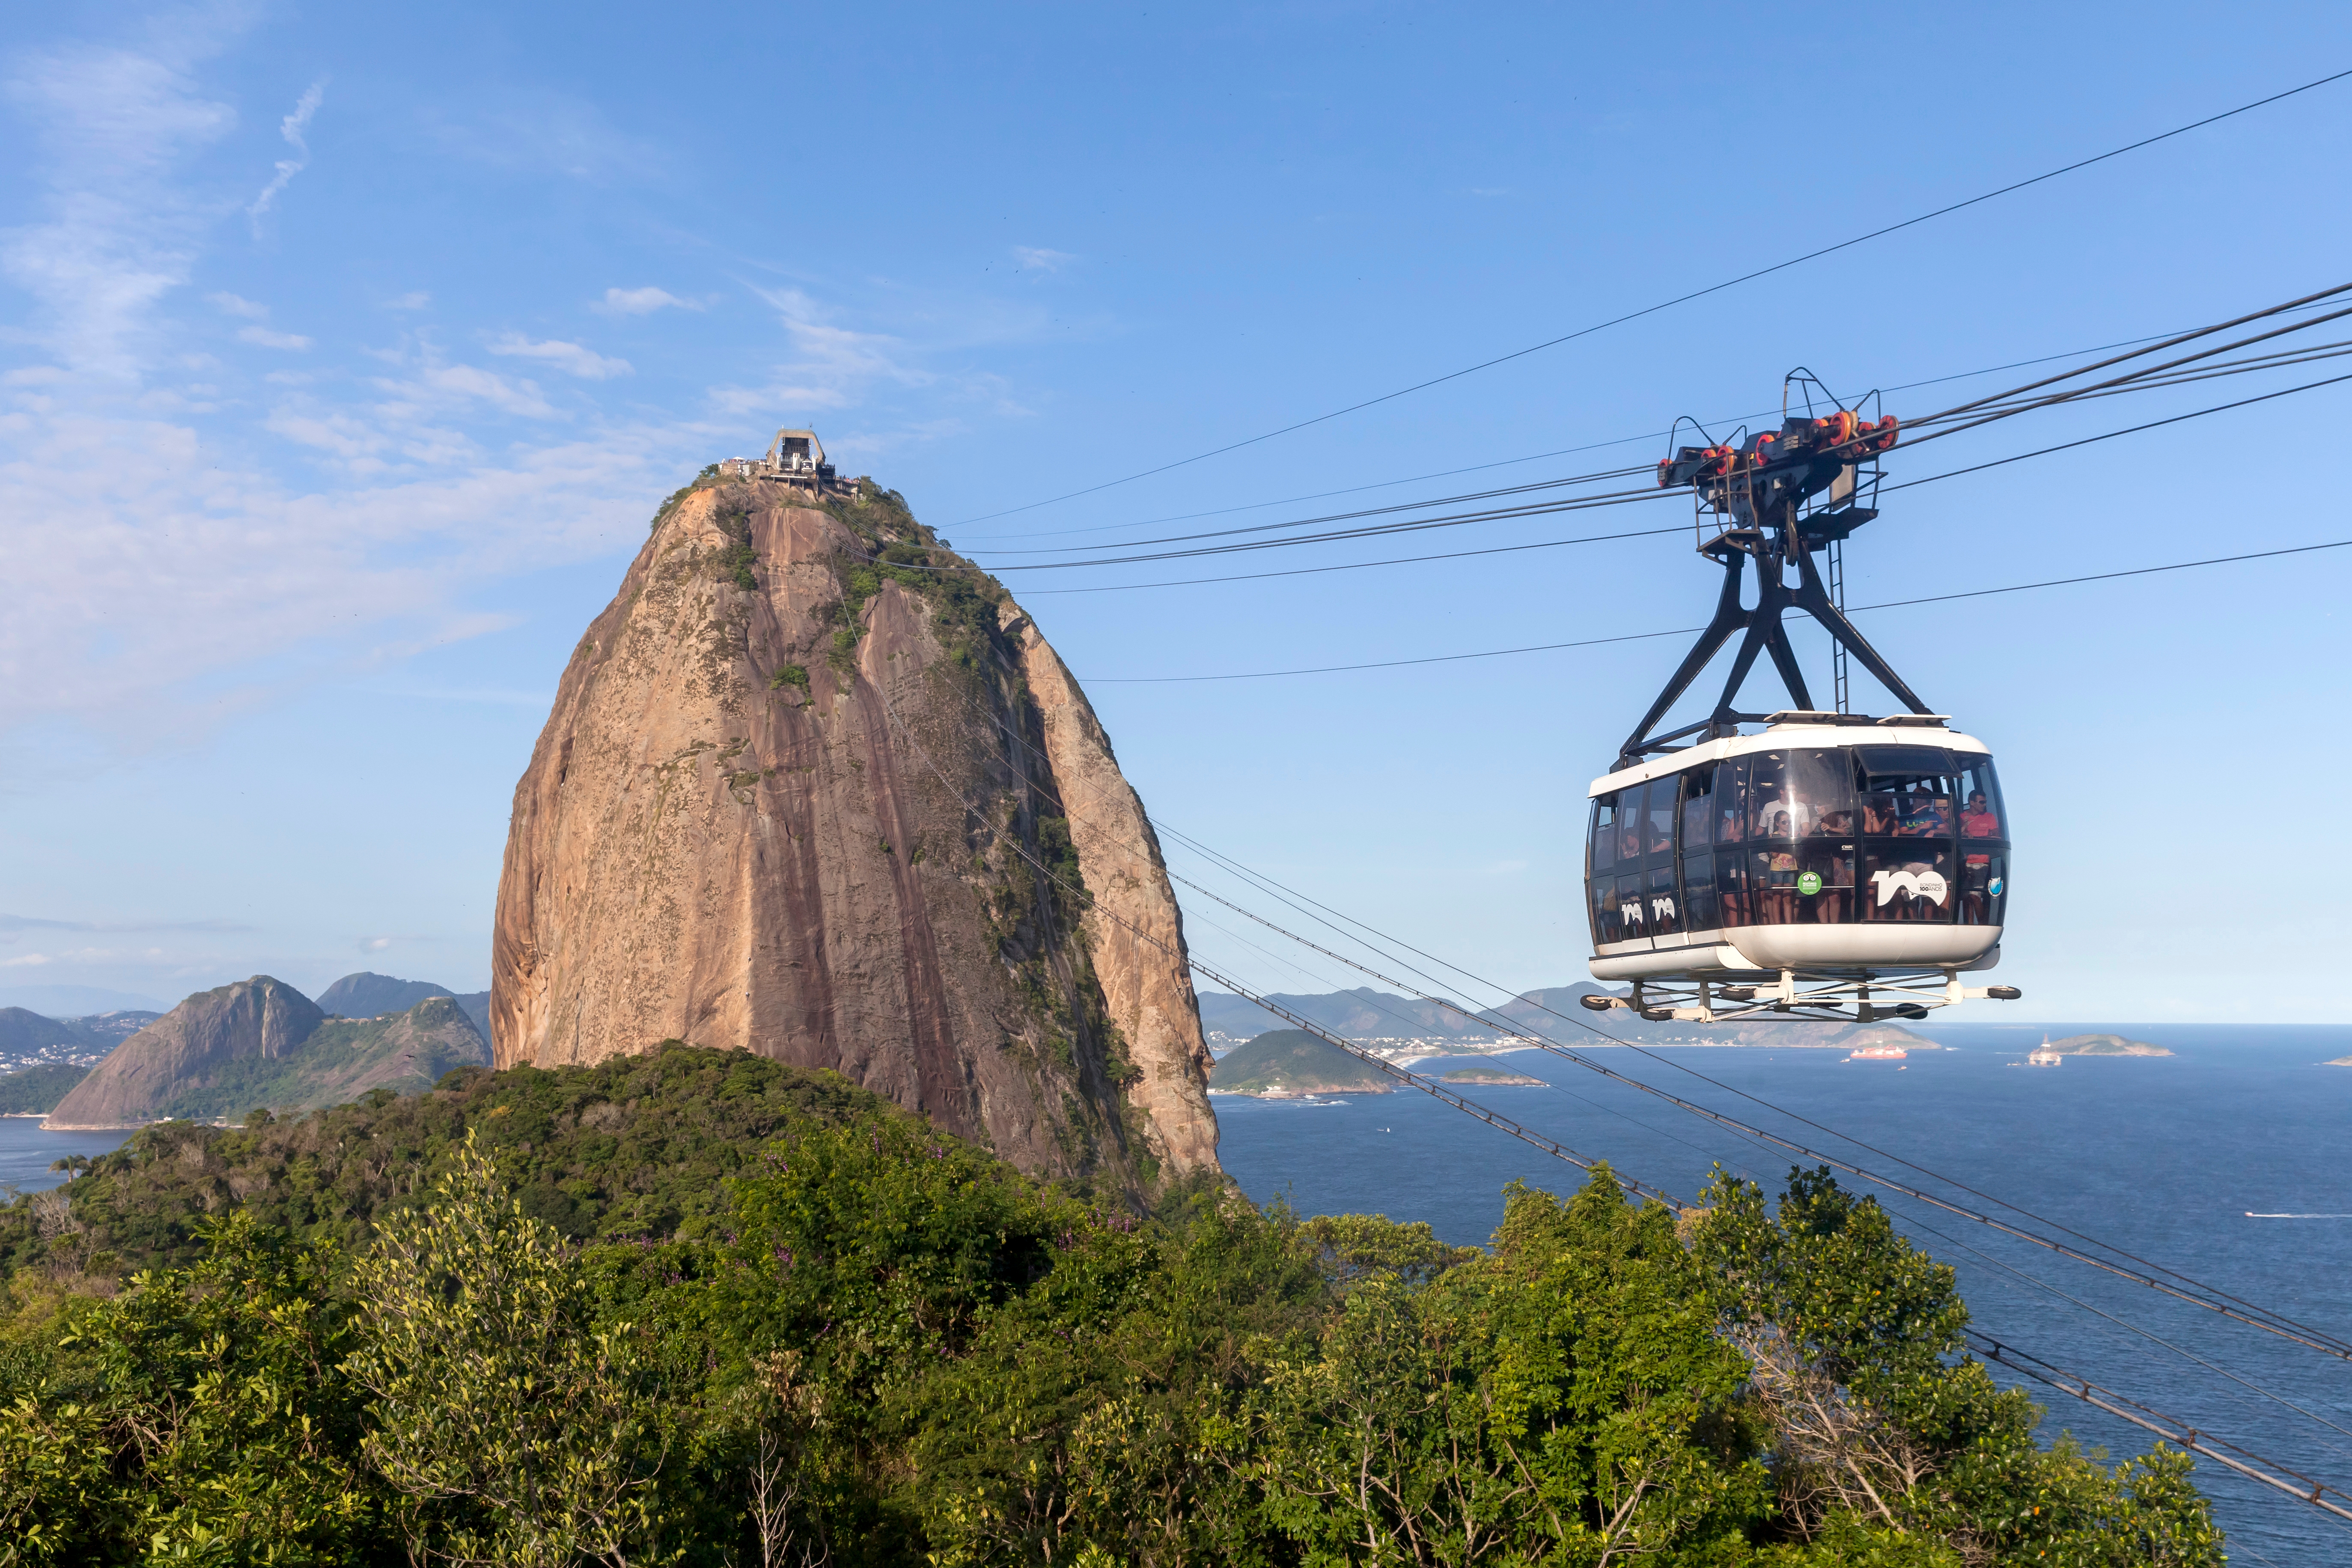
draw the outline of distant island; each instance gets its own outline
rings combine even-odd
[[[1389,1092],[1395,1082],[1378,1068],[1303,1030],[1283,1029],[1260,1034],[1215,1062],[1211,1074],[1210,1094],[1280,1098],[1314,1094]]]
[[[1546,1086],[1544,1080],[1503,1069],[1481,1067],[1471,1067],[1444,1073],[1441,1081],[1451,1084],[1494,1087],[1506,1086]]]
[[[2147,1042],[2133,1040],[2116,1034],[2094,1033],[2074,1036],[2047,1042],[2041,1049],[2054,1056],[2117,1056],[2158,1058],[2175,1055],[2170,1049]]]

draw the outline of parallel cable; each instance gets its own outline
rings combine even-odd
[[[2190,331],[1916,419],[1904,428],[1909,448],[2027,413],[2074,402],[2172,386],[2225,375],[2266,372],[2351,352],[2342,342],[2207,363],[2239,350],[2352,315],[2351,306],[2137,369],[2090,385],[2024,395],[2047,386],[2252,322],[2305,309],[2352,290],[2348,283]],[[1147,553],[1102,553],[1141,550],[1150,545],[1268,534],[1357,519],[1410,513],[1629,477],[1646,468],[1622,468],[1487,490],[1242,528],[1124,542],[1118,544],[990,552],[990,555],[1086,554],[1084,561],[1009,563],[992,567],[907,563],[917,570],[942,572],[1056,570],[1132,563],[1318,543],[1522,518],[1601,505],[1664,499],[1680,493],[1654,486],[1319,532]],[[1851,442],[1857,451],[1867,451],[1876,437],[1864,435]],[[2159,421],[2114,434],[2127,434],[2168,422]]]
[[[1998,188],[1741,275],[1454,371],[1183,458],[1054,497],[965,520],[979,522],[1032,510],[1129,483],[1250,447],[1455,380],[1744,284],[2057,178],[2351,77],[2349,68]]]
[[[2205,1285],[2190,1277],[2066,1226],[1993,1194],[1916,1163],[1891,1152],[1805,1117],[1770,1101],[1726,1083],[1683,1063],[1673,1060],[1636,1043],[1610,1035],[1581,1018],[1562,1013],[1534,998],[1522,995],[1513,995],[1511,1001],[1523,1003],[1563,1022],[1570,1023],[1612,1043],[1622,1046],[1646,1059],[1696,1079],[1701,1082],[1746,1100],[1790,1120],[1832,1136],[1880,1157],[1890,1160],[1922,1175],[1942,1183],[1961,1192],[1992,1204],[2087,1244],[2100,1247],[2131,1262],[2169,1276],[2184,1283],[2258,1312],[2268,1313],[2268,1310],[2231,1293]],[[1360,937],[1345,931],[1291,900],[1297,899],[1364,931],[1385,942],[1392,943],[1430,961],[1488,990],[1503,992],[1507,988],[1447,961],[1437,957],[1328,907],[1273,879],[1219,853],[1166,823],[1152,819],[1153,827],[1191,848],[1273,896],[1282,902],[1352,941],[1379,952],[1380,948]],[[1491,1015],[1494,1009],[1486,1014],[1467,1014],[1455,1004],[1439,1002],[1435,1005],[1452,1007],[1456,1013],[1477,1023],[1480,1026],[1508,1037],[1527,1039],[1543,1048],[1552,1048],[1540,1039],[1495,1022]],[[1435,978],[1408,964],[1407,970],[1438,984]],[[2273,1317],[2300,1328],[2305,1326],[2281,1314],[2269,1313]],[[1386,976],[1377,976],[1392,984],[1403,985],[1407,983]],[[1260,920],[1276,931],[1284,929]],[[1424,1000],[1436,1000],[1423,993]],[[1294,935],[1292,940],[1305,942]],[[1228,903],[1228,908],[1239,908]],[[1856,1174],[1867,1174],[1857,1170]],[[1364,966],[1350,964],[1360,969]],[[1897,1187],[1892,1190],[1907,1190]]]
[[[1398,668],[1553,651],[1695,634],[1705,628],[1693,626],[1575,641],[1395,660],[1228,674],[1128,678],[1089,677],[1087,684],[1158,684],[1271,679],[1293,676]],[[1848,615],[2147,575],[2350,547],[2352,539],[2307,545],[1942,595],[1846,608]]]
[[[2031,1273],[1969,1245],[1907,1214],[1898,1214],[1906,1227],[1926,1234],[2069,1304],[2201,1367],[2335,1433],[2352,1438],[2352,1431],[2219,1364],[2065,1291]],[[2320,1442],[2342,1458],[2352,1458],[2352,1452],[2321,1438]]]
[[[1039,874],[1144,942],[1211,979],[1255,1005],[1397,1079],[1565,1162],[1591,1173],[1603,1163],[1586,1159],[1559,1142],[1450,1090],[1437,1081],[1402,1068],[1255,992],[1213,967],[1168,947],[1165,942],[1094,900],[1082,886],[1073,886],[1015,837],[993,826],[992,815],[973,805],[927,754],[884,693],[883,701],[894,726],[940,784],[963,805],[967,813],[1030,864]],[[2352,1502],[2352,1496],[2170,1417],[2065,1371],[1975,1329],[1962,1331],[1973,1346],[1995,1363],[2066,1394],[2248,1477],[2352,1522],[2352,1510],[2327,1500],[2327,1493]],[[2028,1239],[2036,1239],[1986,1216],[1971,1215],[1962,1209],[1840,1162],[1824,1161],[1862,1178]],[[1685,1206],[1664,1192],[1615,1173],[1611,1173],[1623,1190],[1681,1213]],[[1664,1098],[1755,1138],[1794,1150],[1798,1145],[1669,1097]],[[1486,1021],[1447,1000],[1424,995],[1422,999],[1451,1010],[1469,1021],[1484,1025]],[[1363,967],[1286,931],[1292,939],[1360,969]],[[1597,1068],[1606,1076],[1639,1088],[1649,1088],[1608,1069]],[[1511,1033],[1540,1047],[1558,1049],[1541,1039],[1512,1031],[1496,1031]],[[1269,925],[1273,923],[1222,899],[1228,907]],[[2072,1254],[2088,1262],[2120,1273],[2099,1260]],[[1595,1067],[1563,1050],[1559,1053],[1587,1067]],[[1374,973],[1392,985],[1405,983]],[[1067,804],[1055,797],[1067,815]],[[2199,1305],[2213,1305],[2183,1296]]]
[[[2015,1205],[1969,1188],[1966,1184],[1875,1149],[1872,1151],[1945,1184],[1987,1200],[2156,1271],[2149,1274],[2085,1252],[2066,1243],[1967,1207],[1764,1129],[1758,1128],[1594,1061],[1553,1040],[1475,1012],[1453,1000],[1432,994],[1408,982],[1324,946],[1233,901],[1207,893],[1224,907],[1336,962],[1462,1017],[1465,1022],[1550,1053],[1609,1079],[1665,1101],[1723,1128],[1770,1144],[1936,1207],[2224,1317],[2344,1361],[2352,1362],[2352,1343],[2162,1266],[2152,1264],[2113,1246],[2076,1233]],[[1650,1053],[1589,1023],[1535,1004],[1538,1007],[1605,1040],[1648,1057]],[[1869,1145],[1743,1093],[1742,1097],[1863,1148]],[[1066,816],[1085,826],[1096,826],[1070,811],[1066,802],[1060,802]],[[1171,878],[1205,893],[1200,885],[1168,873]],[[1284,1009],[1267,1008],[1289,1019],[1297,1016]],[[1231,984],[1223,976],[1203,969],[1221,984]],[[2168,1284],[2158,1273],[2181,1281],[2180,1285]],[[1339,1042],[1318,1028],[1313,1032]],[[1131,855],[1138,852],[1132,845],[1126,847]],[[1352,1052],[1374,1059],[1360,1050]]]
[[[1488,470],[1616,447],[1671,438],[1672,432],[1652,432],[1427,473],[1317,492],[1118,523],[1093,525],[1082,528],[982,535],[982,540],[1064,537],[1155,526],[1289,505]],[[2158,342],[2179,336],[2175,331],[2141,337],[1875,388],[1876,393],[1885,395],[2014,369]],[[1772,409],[1705,422],[1716,426],[1737,425],[1774,416]]]
[[[1979,1354],[2020,1374],[2074,1397],[2256,1481],[2284,1492],[2339,1519],[2352,1522],[2352,1494],[2326,1485],[2095,1384],[1971,1328],[1963,1331]]]
[[[1681,491],[1648,486],[1286,536],[1234,540],[1234,535],[1261,535],[1354,518],[1420,512],[1465,501],[1497,499],[1625,476],[1621,468],[1382,508],[1112,546],[1122,551],[1150,544],[1220,539],[1230,541],[1172,550],[1118,554],[1096,553],[1076,561],[1018,562],[986,567],[972,563],[881,562],[877,554],[856,557],[900,570],[950,576],[1067,570],[1180,560],[1355,541],[1677,498]],[[2253,356],[2190,370],[2184,367],[2261,341],[2352,314],[2350,308],[2085,386],[2011,402],[2011,393],[1995,394],[1961,408],[1975,413],[1969,422],[1937,429],[1936,422],[1964,416],[1949,412],[1929,416],[1907,428],[1912,446],[2042,408],[2132,391],[2151,390],[2227,375],[2270,371],[2352,353],[2352,344],[2339,343]],[[1092,593],[1204,584],[1454,559],[1607,542],[1633,535],[1621,533],[1292,570],[1157,583],[1034,590],[1038,593]],[[1941,473],[1883,486],[1884,492],[1904,489],[2340,384],[2349,375],[2328,378]],[[2237,319],[2236,325],[2351,290],[2349,284]],[[2175,336],[2155,345],[2159,349],[2222,329],[2217,326]],[[2084,373],[2077,370],[2029,384],[2029,389]],[[1634,531],[1674,534],[1679,528]],[[1874,438],[1856,437],[1858,449]],[[1073,553],[1069,550],[1010,553]]]
[[[1025,590],[1032,595],[1132,591],[1245,581],[1486,556],[1685,531],[1680,527],[1551,541],[1273,572],[1127,584],[1102,584],[1073,588]],[[1993,468],[2352,381],[2352,374],[2328,378],[1939,473],[1882,486],[1881,494],[1942,481]],[[1641,498],[1630,496],[1622,500],[1599,499],[1574,506],[1562,505],[1557,510],[1581,510],[1590,505],[1625,504]],[[916,567],[912,570],[981,572],[979,567],[931,568]],[[1675,492],[1660,490],[1653,494],[1668,497]]]

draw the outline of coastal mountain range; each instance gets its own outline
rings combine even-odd
[[[54,1129],[122,1128],[164,1120],[240,1117],[253,1110],[297,1110],[342,1103],[379,1088],[401,1094],[421,1091],[456,1066],[488,1065],[489,1047],[457,1000],[436,987],[405,1011],[360,1019],[334,1017],[293,987],[265,974],[194,994],[107,1052],[95,1067],[68,1083],[56,1068],[37,1068],[44,1089],[64,1089],[44,1124]],[[30,1073],[0,1078],[0,1097],[13,1101],[32,1095]]]
[[[1857,1025],[1826,1021],[1764,1021],[1712,1025],[1646,1021],[1622,1008],[1596,1014],[1583,1007],[1580,997],[1626,993],[1583,983],[1531,990],[1496,1008],[1459,1008],[1364,987],[1324,994],[1268,994],[1267,1002],[1350,1041],[1418,1039],[1475,1049],[1508,1048],[1512,1030],[1571,1046],[1596,1046],[1620,1041],[1641,1045],[1757,1046],[1845,1048],[1865,1044],[1900,1044],[1911,1048],[1937,1048],[1933,1041],[1889,1024]],[[1235,994],[1202,991],[1199,1002],[1204,1032],[1235,1042],[1296,1027],[1291,1022]]]

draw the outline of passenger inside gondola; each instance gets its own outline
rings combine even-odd
[[[1964,837],[1978,838],[1996,837],[2000,836],[2000,819],[1990,809],[1983,792],[1978,791],[1969,795],[1961,817],[1961,830]]]
[[[1895,831],[1901,837],[1948,837],[1951,831],[1948,799],[1920,794],[1909,797],[1901,821]]]
[[[1811,822],[1811,811],[1801,802],[1783,798],[1780,785],[1776,783],[1759,784],[1755,816],[1755,836],[1761,838],[1785,839],[1802,836]]]

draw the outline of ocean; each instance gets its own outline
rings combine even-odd
[[[1843,1051],[1759,1047],[1598,1048],[1595,1058],[1620,1072],[1826,1152],[1901,1177],[1884,1159],[1738,1098],[1742,1091],[2336,1336],[2352,1337],[2346,1282],[2352,1255],[2352,1068],[2320,1065],[2352,1053],[2352,1027],[2065,1025],[2052,1036],[2105,1030],[2170,1047],[2170,1058],[2071,1058],[2055,1069],[2014,1066],[2044,1035],[2043,1026],[1913,1026],[1948,1047],[1896,1061],[1846,1061]],[[2330,1486],[2352,1491],[2352,1366],[1898,1195],[1884,1199],[1916,1245],[1955,1266],[1977,1328],[2045,1361]],[[1308,1102],[1216,1097],[1224,1166],[1255,1201],[1284,1199],[1303,1213],[1371,1212],[1429,1224],[1449,1242],[1485,1242],[1502,1216],[1502,1186],[1516,1178],[1555,1192],[1574,1188],[1581,1173],[1423,1094],[1404,1090]],[[1546,1080],[1547,1088],[1465,1088],[1465,1096],[1644,1183],[1687,1198],[1717,1163],[1777,1194],[1794,1159],[1532,1048],[1481,1060]],[[2231,1561],[2310,1568],[2352,1561],[2352,1526],[2201,1459],[2197,1473],[2229,1535]],[[2043,1436],[2063,1429],[2118,1457],[2147,1450],[2154,1436],[2061,1394],[2025,1384],[2048,1412]],[[1421,1063],[1433,1075],[1474,1059]]]
[[[1738,1098],[1741,1090],[2335,1335],[2352,1337],[2346,1282],[2352,1255],[2352,1068],[2319,1065],[2352,1052],[2352,1027],[2069,1025],[2050,1034],[2111,1030],[2172,1048],[2166,1058],[2070,1058],[2057,1069],[2014,1066],[2045,1032],[2042,1026],[1919,1026],[1948,1049],[1913,1052],[1906,1062],[1847,1062],[1840,1051],[1681,1047],[1644,1056],[1604,1047],[1594,1055],[1614,1069],[1868,1167],[1885,1161]],[[2352,1489],[2352,1367],[1899,1196],[1885,1201],[1918,1245],[1956,1267],[1977,1328],[2051,1363],[2322,1482]],[[1515,1178],[1557,1192],[1574,1187],[1580,1173],[1423,1095],[1405,1091],[1309,1102],[1216,1098],[1224,1166],[1255,1200],[1285,1199],[1303,1213],[1373,1212],[1429,1223],[1448,1241],[1484,1242],[1502,1215],[1501,1187]],[[1422,1064],[1431,1073],[1474,1060],[1507,1065],[1549,1087],[1468,1089],[1467,1096],[1643,1182],[1687,1197],[1717,1162],[1777,1194],[1791,1160],[1540,1051]],[[2231,1538],[2231,1561],[2304,1568],[2352,1562],[2352,1527],[2202,1460],[2197,1472]],[[28,1193],[56,1184],[51,1161],[114,1148],[124,1133],[41,1133],[37,1119],[0,1119],[0,1185]],[[2151,1446],[2149,1435],[2048,1389],[2033,1389],[2048,1424],[2120,1457]]]
[[[52,1163],[75,1153],[90,1157],[112,1151],[129,1139],[129,1131],[89,1132],[43,1132],[39,1117],[0,1116],[0,1194],[41,1192],[59,1184],[65,1177],[48,1168]]]

